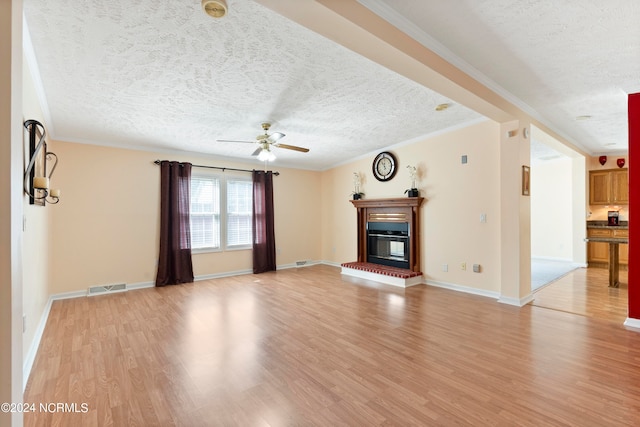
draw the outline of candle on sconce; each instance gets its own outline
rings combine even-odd
[[[59,198],[61,193],[60,189],[51,189],[49,194],[50,194],[51,197]]]
[[[37,189],[48,189],[49,187],[49,178],[45,177],[34,177],[33,182],[33,187]]]

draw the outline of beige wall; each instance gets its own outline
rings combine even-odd
[[[411,186],[406,165],[418,166],[420,177],[417,187],[426,199],[422,210],[422,269],[428,282],[438,284],[460,286],[496,293],[501,292],[500,259],[500,125],[491,121],[486,121],[430,137],[419,142],[392,148],[399,161],[399,171],[393,180],[383,183],[372,178],[371,163],[375,153],[323,172],[276,168],[282,174],[274,180],[276,216],[277,263],[279,267],[294,265],[296,261],[324,261],[336,264],[356,259],[356,218],[354,206],[349,202],[353,184],[353,171],[362,174],[362,190],[367,198],[406,197],[404,191]],[[52,216],[48,221],[50,254],[44,265],[48,276],[38,281],[40,288],[32,293],[40,298],[39,307],[48,296],[72,292],[83,292],[91,286],[124,283],[131,285],[152,283],[155,279],[158,245],[159,209],[159,169],[152,161],[161,158],[225,167],[254,168],[256,164],[185,155],[173,155],[57,141],[51,141],[61,161],[52,183],[62,190],[61,203],[33,212],[36,216],[45,211]],[[200,278],[252,270],[251,250],[214,253],[194,254],[194,274]],[[473,263],[482,264],[482,273],[472,273]],[[468,164],[461,164],[461,155],[467,155]],[[486,214],[487,223],[480,223],[480,214]],[[468,264],[465,272],[460,267],[462,262]],[[48,287],[46,293],[41,292],[44,282]],[[444,264],[448,264],[448,272],[441,271]]]
[[[499,125],[491,121],[484,122],[428,138],[416,143],[391,149],[398,159],[399,172],[390,182],[379,182],[372,176],[371,167],[374,154],[327,171],[323,174],[322,199],[329,202],[323,203],[323,224],[322,255],[324,259],[336,263],[354,261],[357,255],[356,240],[356,210],[349,201],[349,194],[353,189],[353,172],[360,172],[362,176],[362,190],[367,198],[383,198],[406,197],[405,191],[411,184],[406,165],[418,166],[420,195],[426,198],[422,208],[422,270],[427,280],[436,283],[453,284],[490,291],[500,292],[499,225],[500,221],[499,140]],[[482,264],[482,273],[472,273],[473,263]],[[466,165],[461,164],[461,155],[467,155],[468,161]],[[487,223],[481,223],[479,216],[486,213]],[[462,272],[460,265],[464,261],[468,269]],[[448,264],[448,272],[442,272],[442,264]]]
[[[250,169],[260,165],[253,163],[244,164],[187,155],[170,155],[56,141],[55,145],[60,161],[56,174],[56,183],[62,190],[61,202],[53,208],[52,245],[54,249],[51,258],[52,284],[50,294],[87,290],[91,286],[120,283],[143,284],[155,281],[159,235],[159,167],[152,162],[160,158],[208,165]],[[320,203],[317,196],[320,188],[320,172],[276,168],[282,174],[274,179],[274,196],[276,208],[276,222],[277,264],[281,266],[291,264],[299,260],[319,261],[320,221]],[[251,250],[196,254],[193,255],[194,274],[199,277],[252,270]]]
[[[567,157],[545,162],[540,162],[532,167],[531,180],[531,245],[532,257],[573,261],[573,186],[572,159]]]

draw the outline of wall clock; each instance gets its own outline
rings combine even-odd
[[[387,181],[393,178],[397,171],[397,162],[395,157],[392,153],[388,152],[381,152],[375,157],[373,161],[372,168],[373,174],[376,179],[380,181]]]

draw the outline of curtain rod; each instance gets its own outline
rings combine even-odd
[[[215,169],[222,170],[223,172],[227,170],[233,171],[246,172],[253,172],[257,170],[255,169],[250,170],[246,169],[240,169],[224,167],[220,167],[203,165],[198,165],[192,164],[192,167]],[[156,160],[153,162],[157,165],[161,164],[161,160]],[[281,173],[277,172],[273,172],[273,175],[277,176]]]

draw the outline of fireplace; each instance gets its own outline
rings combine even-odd
[[[420,207],[424,199],[420,197],[409,197],[405,198],[383,199],[370,199],[350,200],[357,209],[358,263],[370,263],[410,270],[414,272],[420,272]]]
[[[401,268],[409,269],[409,257],[410,251],[409,238],[409,223],[381,222],[367,222],[367,262]]]

